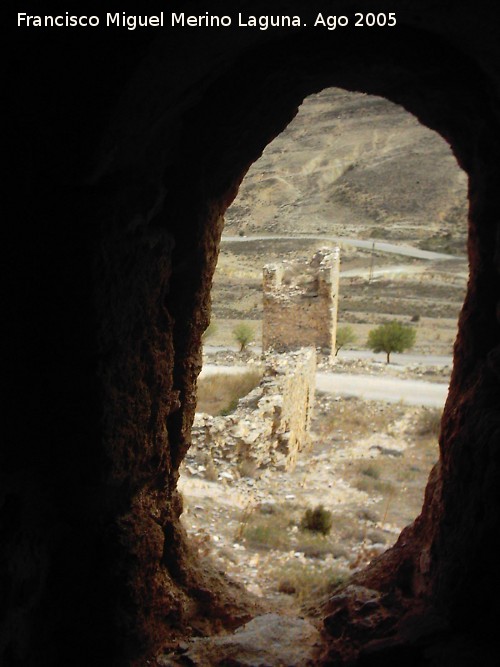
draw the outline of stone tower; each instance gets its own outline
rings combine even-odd
[[[279,352],[307,346],[313,346],[331,354],[335,352],[338,300],[340,252],[338,247],[319,249],[309,263],[299,262],[288,262],[266,265],[263,270],[263,325],[262,342],[264,351],[271,348]]]

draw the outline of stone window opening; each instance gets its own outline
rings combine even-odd
[[[293,465],[274,468],[275,490],[270,485],[262,484],[262,475],[269,464],[249,458],[246,465],[240,464],[252,449],[252,444],[245,445],[244,452],[239,452],[240,465],[231,467],[222,460],[231,461],[245,435],[241,422],[252,423],[251,411],[245,412],[246,398],[242,402],[242,408],[232,417],[195,419],[194,439],[195,447],[187,455],[189,475],[195,478],[194,496],[189,497],[190,484],[184,479],[181,486],[185,501],[184,523],[194,535],[194,544],[202,555],[215,557],[222,570],[234,575],[260,597],[299,609],[301,602],[314,588],[318,595],[350,577],[392,546],[405,526],[411,524],[420,511],[427,478],[438,457],[437,437],[451,366],[451,350],[456,330],[456,320],[462,304],[467,268],[465,257],[466,195],[464,179],[445,143],[402,110],[378,98],[362,96],[344,91],[331,91],[341,98],[324,115],[338,114],[327,130],[344,138],[344,152],[351,130],[343,125],[355,114],[350,109],[357,99],[368,108],[366,121],[373,136],[379,136],[380,148],[373,151],[373,161],[386,159],[391,147],[384,146],[377,123],[383,123],[389,117],[391,125],[390,137],[399,132],[403,142],[412,136],[416,146],[430,141],[448,168],[446,174],[436,172],[434,176],[428,173],[429,168],[417,163],[412,182],[418,184],[421,172],[430,181],[446,178],[449,188],[447,204],[454,212],[462,231],[452,228],[455,237],[447,231],[452,223],[434,231],[434,255],[430,250],[426,259],[407,258],[410,284],[401,297],[404,303],[403,311],[391,314],[390,290],[405,284],[397,279],[405,257],[377,253],[374,276],[374,250],[378,243],[391,242],[391,232],[386,230],[386,239],[376,235],[377,222],[354,221],[347,225],[350,236],[357,237],[356,228],[362,232],[361,240],[366,239],[367,230],[374,235],[361,251],[347,245],[343,248],[347,257],[340,262],[346,264],[346,276],[341,283],[340,296],[348,296],[355,290],[368,291],[369,311],[375,298],[379,305],[371,329],[379,322],[392,318],[408,323],[416,312],[421,310],[423,318],[431,317],[426,326],[433,326],[433,316],[445,316],[440,290],[444,284],[451,282],[455,285],[448,299],[457,301],[449,306],[451,323],[447,325],[447,342],[441,343],[449,358],[441,364],[448,367],[413,369],[404,374],[392,364],[392,372],[401,379],[412,376],[414,381],[430,375],[442,386],[442,399],[435,406],[418,405],[418,399],[404,407],[404,399],[387,403],[325,394],[318,396],[313,411],[319,428],[325,429],[324,421],[337,418],[341,427],[347,424],[347,433],[336,427],[325,435],[314,434],[315,442],[325,437],[333,449],[342,449],[346,437],[353,447],[352,460],[346,461],[347,453],[343,451],[331,461],[325,459],[325,451],[315,455],[324,457],[324,466],[331,471],[324,481],[326,491],[318,493],[314,500],[296,499],[311,482],[311,445],[293,456]],[[279,204],[285,212],[277,215],[272,208],[268,214],[269,224],[276,226],[276,217],[284,218],[278,221],[278,231],[252,224],[260,215],[259,198],[251,199],[251,193],[258,188],[264,172],[267,179],[280,184],[288,177],[276,167],[274,172],[264,157],[252,166],[240,188],[240,194],[226,214],[226,231],[222,238],[222,244],[212,292],[212,319],[218,332],[217,342],[231,343],[228,333],[237,321],[261,312],[262,291],[258,288],[258,265],[282,260],[279,250],[280,230],[284,247],[290,249],[290,239],[286,240],[286,228],[296,229],[298,223],[288,222],[286,212],[293,204]],[[300,521],[307,509],[325,503],[330,488],[350,486],[346,479],[352,484],[355,508],[342,511],[341,507],[349,507],[349,501],[333,500],[341,505],[327,504],[328,511],[332,510],[337,539],[332,540],[318,534],[304,533]],[[316,216],[323,235],[300,231],[305,238],[297,241],[298,252],[304,259],[304,271],[308,271],[310,255],[317,246],[336,247],[334,237],[346,237],[345,227],[335,223],[335,205],[332,205],[330,218]],[[304,298],[318,295],[319,279],[311,273],[300,274],[289,261],[281,268],[273,263],[264,269],[264,291],[267,270],[271,281],[277,280],[287,288],[304,290]],[[238,299],[235,295],[239,289],[238,272],[248,271],[243,248],[246,242],[252,249],[249,264],[255,267],[251,288],[258,293],[251,305],[241,306],[238,313]],[[290,180],[304,169],[302,165],[311,160],[322,161],[323,171],[327,171],[325,154],[336,162],[330,167],[352,175],[357,167],[347,159],[348,167],[339,167],[338,147],[334,144],[317,157],[313,150],[311,157],[295,162],[288,176]],[[417,258],[421,249],[426,249],[431,226],[413,221],[413,228],[408,234],[413,234]],[[281,142],[275,152],[283,154],[290,151],[296,136],[292,128],[298,122],[294,120],[284,133],[274,142]],[[404,186],[396,180],[391,192],[394,209],[405,208],[405,199],[410,196]],[[217,506],[217,495],[231,497],[241,485],[244,499],[238,513],[233,511],[237,502],[223,501],[232,511]],[[242,359],[237,352],[229,352],[226,363],[238,365],[259,362],[258,340],[256,351]],[[411,297],[420,291],[419,297],[435,283],[428,285],[423,278],[432,271],[437,284],[435,301],[427,294],[427,302]],[[454,252],[462,256],[461,262],[436,251],[436,245],[454,243]],[[443,333],[428,331],[427,349],[422,342],[422,348],[435,353],[433,337]],[[312,97],[320,103],[326,106],[328,99],[328,89]],[[371,107],[376,108],[383,105],[386,117],[370,116]],[[328,355],[321,358],[321,370],[335,371],[335,366],[328,366]],[[308,136],[296,130],[299,156],[301,141],[307,144]],[[302,203],[300,198],[294,203],[296,219],[300,219]],[[419,216],[443,217],[443,212],[427,210]],[[322,123],[320,112],[317,118],[309,119],[309,127]],[[275,239],[259,240],[259,233],[274,234]],[[204,529],[202,523],[210,515],[211,531]],[[385,363],[374,366],[384,379]],[[358,274],[350,269],[349,261],[361,267]],[[259,398],[249,398],[248,404],[253,410]],[[396,216],[388,204],[385,208],[388,218]],[[414,191],[412,205],[418,207],[419,195]],[[280,325],[286,330],[291,318],[285,317]],[[306,399],[306,420],[309,420],[310,400]],[[408,502],[412,509],[405,514],[401,508]],[[309,474],[294,475],[298,466]],[[215,494],[216,482],[222,483],[222,491]],[[226,453],[222,456],[217,454],[217,443]],[[421,446],[418,455],[413,452],[424,439],[426,444]],[[343,309],[345,318],[357,314],[347,312],[349,307]],[[312,259],[311,267],[320,265],[320,259]],[[296,480],[292,484],[280,480],[287,477]],[[221,526],[232,528],[229,532],[220,533]],[[372,187],[371,192],[383,199],[383,195]],[[269,257],[269,245],[273,246],[275,256]],[[365,374],[374,372],[366,362]],[[213,453],[209,456],[203,449],[204,444]],[[257,210],[252,210],[250,201],[256,201]],[[412,269],[418,282],[411,283]],[[415,478],[419,478],[419,490],[415,490]],[[237,214],[241,210],[251,210],[250,214]],[[361,140],[367,143],[374,140],[369,136]],[[227,327],[225,317],[230,317],[231,327]],[[412,500],[407,502],[405,494],[409,491]],[[367,327],[359,329],[366,338]],[[251,431],[246,434],[251,440],[255,436]],[[350,110],[345,117],[343,104]],[[378,228],[384,230],[384,223],[379,221]],[[251,563],[245,570],[242,561]],[[260,485],[266,490],[267,496],[260,491]],[[214,452],[217,465],[210,458]],[[391,264],[395,266],[395,273],[391,274]],[[246,180],[250,194],[246,195]],[[384,280],[384,268],[389,277]],[[204,364],[211,361],[204,356]],[[377,281],[382,283],[377,292]],[[282,352],[289,348],[277,348]],[[289,372],[294,372],[292,363]],[[205,495],[201,490],[205,484]],[[341,324],[350,322],[342,319]],[[295,256],[289,252],[287,257]]]
[[[334,600],[316,603],[315,664],[452,665],[495,664],[498,585],[496,540],[500,515],[498,456],[499,331],[498,316],[498,171],[499,137],[496,21],[488,3],[458,5],[452,16],[426,4],[400,2],[397,31],[313,32],[309,30],[229,33],[214,46],[203,32],[199,43],[201,58],[181,29],[169,40],[144,32],[122,49],[125,32],[109,32],[90,49],[81,32],[41,42],[16,32],[13,94],[9,101],[9,139],[14,147],[12,165],[25,174],[16,223],[10,228],[16,244],[8,270],[18,293],[9,324],[17,325],[11,353],[23,390],[17,417],[15,446],[5,448],[6,501],[2,507],[2,546],[5,569],[7,623],[2,626],[0,657],[6,664],[108,664],[141,666],[173,651],[178,658],[187,639],[233,629],[264,613],[257,603],[212,570],[190,548],[181,524],[182,501],[176,489],[179,466],[189,448],[196,380],[201,367],[201,335],[209,320],[209,294],[225,213],[250,165],[289,122],[305,97],[332,86],[379,95],[400,104],[447,140],[469,179],[469,281],[454,352],[454,366],[440,434],[440,460],[430,476],[421,515],[400,536],[395,546],[354,577],[353,586]],[[297,625],[278,616],[270,625],[288,639]]]

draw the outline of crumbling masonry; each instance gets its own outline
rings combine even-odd
[[[197,413],[192,431],[193,444],[186,457],[188,471],[192,474],[204,474],[207,464],[214,465],[217,472],[222,462],[234,464],[234,475],[242,474],[251,467],[255,470],[271,466],[289,470],[294,468],[299,454],[309,449],[311,442],[309,433],[315,389],[316,354],[313,347],[284,355],[273,355],[267,359],[264,376],[259,386],[239,401],[236,409],[231,415],[214,417],[203,413]]]
[[[301,262],[288,262],[265,265],[263,272],[263,325],[262,342],[264,351],[271,349],[280,352],[296,349],[305,346],[313,346],[334,355],[336,338],[339,276],[339,247],[319,249],[308,264]]]

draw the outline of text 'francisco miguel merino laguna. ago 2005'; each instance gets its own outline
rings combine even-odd
[[[68,12],[60,15],[30,15],[24,12],[17,12],[17,26],[24,28],[69,28],[73,27],[88,28],[104,27],[129,29],[164,27],[197,28],[225,28],[233,26],[244,28],[256,28],[260,30],[266,30],[273,27],[285,27],[296,28],[306,26],[306,22],[299,15],[247,15],[239,12],[237,17],[226,15],[214,15],[207,12],[200,15],[192,15],[182,12],[169,14],[162,12],[156,15],[129,15],[123,12],[108,13],[104,16],[94,15],[73,15]],[[313,26],[333,30],[351,25],[355,27],[394,27],[396,23],[396,13],[371,13],[363,14],[358,12],[352,15],[326,15],[319,13],[309,24]]]

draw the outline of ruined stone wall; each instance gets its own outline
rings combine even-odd
[[[244,474],[246,470],[272,466],[289,470],[294,468],[299,455],[307,450],[311,443],[309,432],[315,391],[316,354],[314,348],[307,348],[290,354],[274,355],[267,358],[264,376],[259,386],[239,401],[236,411],[227,416],[212,416],[201,412],[196,415],[192,433],[193,444],[187,456],[187,469],[192,474],[204,474],[207,465],[214,464],[217,472],[223,462],[232,464],[233,473],[224,472],[225,476]]]
[[[312,345],[330,353],[335,350],[338,300],[339,266],[339,249],[324,248],[319,250],[308,264],[289,262],[278,265],[265,265],[263,272],[263,326],[262,341],[264,350],[271,349],[282,351]]]

